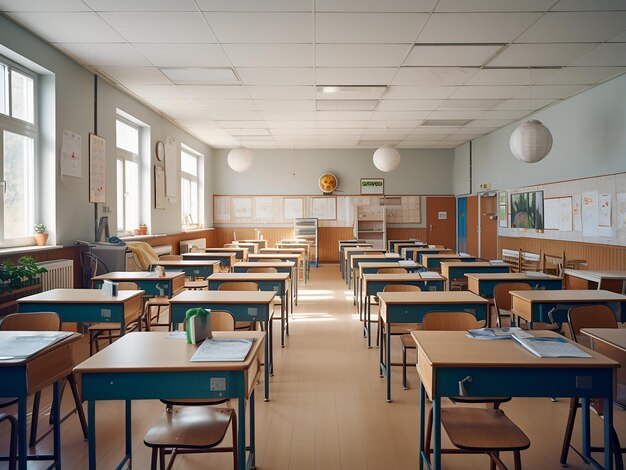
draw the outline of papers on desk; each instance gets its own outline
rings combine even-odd
[[[497,260],[491,260],[489,261],[490,265],[505,265],[509,264],[502,260]]]
[[[486,340],[493,340],[512,339],[513,333],[523,338],[526,337],[534,337],[518,327],[509,327],[507,328],[483,328],[468,330],[467,336],[475,339]]]
[[[523,347],[538,357],[549,358],[564,358],[568,357],[577,358],[589,358],[593,357],[565,339],[560,337],[539,337],[523,338],[513,335],[513,339],[519,343]]]
[[[399,260],[398,263],[400,267],[417,267],[417,263],[415,261],[411,260]]]
[[[387,253],[384,253],[385,258],[398,258],[401,256],[397,253],[385,252]]]
[[[247,339],[207,339],[202,343],[194,354],[191,359],[192,362],[227,362],[244,361],[253,344],[253,340]]]
[[[461,252],[459,254],[460,257],[471,257],[471,255],[467,253]]]
[[[423,279],[441,279],[442,277],[439,273],[432,271],[423,271],[425,272],[420,272],[420,277]]]
[[[73,332],[44,332],[36,334],[23,334],[17,333],[0,341],[0,360],[26,358],[71,335]]]

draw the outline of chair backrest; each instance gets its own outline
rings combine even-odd
[[[470,313],[462,311],[452,311],[448,312],[440,311],[436,311],[432,312],[428,312],[423,318],[422,323],[422,329],[429,331],[466,331],[466,330],[478,328],[480,324],[476,318]]]
[[[181,255],[163,255],[159,257],[160,260],[167,261],[178,261],[183,260],[183,256]]]
[[[258,291],[259,287],[257,283],[248,281],[233,281],[231,282],[225,282],[219,285],[218,290],[223,291]]]
[[[618,328],[618,324],[613,311],[606,305],[580,305],[569,308],[568,315],[568,319],[572,336],[574,341],[579,342],[580,338],[580,330],[584,328]]]
[[[32,313],[16,313],[7,315],[0,323],[0,330],[5,331],[59,331],[61,328],[61,318],[57,313],[51,312],[34,312]]]
[[[249,273],[277,273],[277,269],[273,267],[258,267],[256,268],[250,268],[246,271]]]
[[[565,252],[563,251],[559,256],[542,253],[541,257],[540,270],[541,271],[547,274],[555,275],[561,277],[563,276],[563,270],[566,262],[565,257]]]
[[[382,291],[387,292],[418,292],[422,290],[419,286],[406,284],[387,284]]]
[[[407,271],[405,268],[397,267],[390,267],[388,268],[379,268],[377,271],[378,274],[394,274],[407,273]]]
[[[222,310],[211,310],[210,316],[211,328],[212,331],[235,331],[235,320],[233,315],[231,312]]]
[[[605,290],[617,293],[622,295],[624,288],[624,280],[621,280],[601,278],[597,288],[599,290]]]
[[[495,285],[493,294],[494,302],[495,306],[497,310],[511,310],[511,298],[510,291],[523,290],[531,290],[531,286],[527,283],[520,282],[518,283],[500,283]]]
[[[140,270],[145,271],[149,268],[150,265],[158,263],[159,258],[157,254],[152,247],[148,243],[139,241],[133,242],[127,242],[127,247],[132,251],[134,259],[136,264]]]
[[[139,290],[138,286],[136,283],[132,282],[119,282],[118,285],[118,290]]]
[[[261,259],[258,261],[265,262],[282,262],[282,260],[278,258],[274,259],[269,258],[267,259]]]

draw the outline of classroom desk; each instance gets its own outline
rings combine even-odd
[[[570,308],[577,305],[609,304],[616,303],[620,305],[619,311],[615,311],[617,320],[621,322],[622,313],[626,312],[626,296],[603,290],[532,290],[530,291],[511,291],[512,301],[512,312],[529,322],[532,329],[532,322],[550,322],[550,314],[557,323],[567,323],[567,313]]]
[[[400,260],[400,255],[393,253],[371,254],[367,253],[362,255],[351,255],[349,275],[349,285],[352,284],[353,292],[353,304],[358,305],[358,301],[360,296],[360,281],[358,277],[359,267],[360,263],[365,262],[396,263]]]
[[[356,255],[377,254],[385,254],[385,249],[367,248],[355,247],[353,248],[348,248],[344,249],[344,270],[345,280],[348,288],[352,288],[352,281],[351,277],[352,273],[352,256]],[[396,257],[396,262],[398,259]]]
[[[240,243],[238,242],[234,242],[223,245],[226,248],[244,248],[248,249],[249,253],[249,254],[254,253],[258,253],[259,248],[259,244],[257,243],[245,242]]]
[[[260,291],[268,291],[273,292],[281,298],[281,347],[284,347],[284,335],[289,333],[289,324],[288,320],[289,308],[289,296],[291,292],[289,288],[289,273],[249,273],[216,273],[208,277],[208,290],[218,290],[220,285],[226,282],[253,282],[258,285]]]
[[[246,260],[248,255],[249,249],[244,247],[226,247],[222,248],[216,247],[211,248],[205,248],[203,251],[207,253],[223,252],[228,253],[236,253],[236,259],[242,261]]]
[[[247,239],[243,240],[238,240],[238,242],[243,243],[251,243],[257,245],[259,249],[268,247],[267,246],[267,240],[265,239]]]
[[[220,262],[216,260],[160,260],[157,264],[149,266],[152,270],[156,265],[163,266],[166,271],[180,271],[184,272],[185,276],[195,278],[205,278],[211,275],[215,270],[216,266],[219,267]]]
[[[619,404],[621,408],[626,408],[626,329],[618,328],[587,328],[581,330],[581,333],[590,339],[592,349],[618,362],[622,365],[617,371],[616,384],[616,393],[614,397],[615,403]]]
[[[60,403],[60,392],[59,381],[65,379],[72,371],[74,364],[72,351],[74,342],[78,341],[83,335],[75,333],[26,358],[3,359],[0,363],[0,373],[2,377],[0,384],[0,398],[18,398],[18,470],[27,470],[27,460],[53,460],[55,468],[61,468]],[[28,447],[27,426],[28,422],[27,397],[53,384],[53,399],[51,412],[53,416],[53,455],[34,455],[28,456]],[[28,332],[0,331],[0,339],[6,339],[17,334],[24,335],[36,335],[42,332]]]
[[[121,272],[111,272],[93,277],[94,285],[97,288],[101,288],[105,279],[114,282],[131,282],[135,284],[149,296],[163,296],[172,297],[175,293],[184,288],[185,276],[183,272],[179,271],[166,271],[164,276],[159,276],[153,271],[125,271]]]
[[[296,263],[291,261],[269,262],[257,261],[255,262],[241,262],[236,264],[232,270],[236,273],[245,273],[252,268],[259,268],[268,267],[275,268],[279,272],[285,272],[290,274],[291,284],[291,311],[293,314],[294,299],[297,306],[298,294],[297,269]]]
[[[219,261],[220,265],[230,270],[236,262],[236,254],[232,252],[192,252],[182,254],[183,260],[196,260],[209,261],[214,260]]]
[[[352,248],[359,247],[368,248],[372,248],[372,244],[368,243],[364,240],[357,242],[352,242],[348,243],[347,241],[339,241],[339,259],[340,271],[343,279],[345,279],[344,262],[344,252],[346,248]]]
[[[302,255],[300,254],[294,254],[276,253],[274,254],[267,253],[263,254],[253,254],[249,255],[248,262],[264,262],[268,259],[279,259],[283,262],[291,262],[295,264],[295,273],[293,277],[295,283],[297,284],[300,279],[300,264],[299,262]],[[297,286],[296,288],[296,306],[297,304]]]
[[[409,248],[420,247],[426,247],[429,245],[425,243],[420,241],[411,241],[405,242],[407,241],[403,242],[398,242],[394,244],[393,252],[398,253],[396,254],[401,254],[403,249]]]
[[[401,254],[404,259],[411,259],[417,262],[422,263],[422,256],[425,254],[430,254],[449,253],[453,250],[446,248],[439,248],[417,247],[407,247],[402,249],[402,253]]]
[[[391,346],[390,323],[421,323],[423,318],[428,312],[437,311],[465,311],[471,313],[479,320],[486,320],[488,312],[488,300],[467,291],[438,291],[436,292],[382,292],[378,294],[380,306],[380,316],[383,328],[378,332],[380,341],[379,356],[380,364],[379,369],[381,377],[386,375],[387,389],[387,401],[391,402]]]
[[[310,275],[310,268],[313,263],[311,258],[313,253],[312,248],[312,243],[306,242],[282,242],[276,244],[276,248],[281,249],[305,249],[305,267],[307,270],[307,279]]]
[[[49,311],[57,313],[64,322],[95,323],[103,322],[120,323],[120,334],[124,335],[127,320],[136,318],[136,312],[142,312],[144,290],[120,290],[117,296],[111,296],[99,289],[53,289],[48,291],[18,299],[18,309],[19,313]]]
[[[421,257],[422,263],[426,269],[441,269],[441,261],[445,261],[447,260],[454,261],[471,262],[475,262],[476,258],[472,256],[466,256],[454,253],[437,253],[433,254],[423,254]]]
[[[363,292],[365,296],[364,302],[360,303],[364,305],[364,334],[367,338],[369,349],[371,346],[371,304],[370,297],[376,295],[384,290],[387,285],[396,284],[412,285],[420,287],[424,291],[443,291],[446,279],[437,273],[438,278],[428,277],[422,277],[421,273],[412,273],[402,274],[398,273],[396,274],[365,274],[362,276],[363,282]],[[361,318],[361,309],[359,313]]]
[[[610,437],[613,418],[612,398],[615,369],[620,365],[613,360],[583,347],[593,358],[538,358],[513,341],[482,341],[469,338],[461,331],[411,331],[417,347],[417,369],[421,380],[420,395],[420,469],[424,466],[437,470],[441,470],[441,398],[459,396],[459,390],[464,388],[468,397],[583,397],[582,429],[583,433],[583,453],[588,460],[593,461],[589,451],[590,434],[589,415],[589,398],[602,398],[604,403],[605,468],[612,468],[611,441]],[[424,440],[425,435],[426,395],[433,401],[433,441],[432,466],[428,465]],[[535,336],[559,336],[552,332],[536,331]],[[577,388],[580,377],[586,378],[584,387]],[[557,455],[553,465],[545,464],[551,468],[558,468]],[[471,382],[466,379],[471,376]]]
[[[275,292],[251,291],[186,291],[173,297],[170,302],[172,329],[177,330],[179,324],[184,322],[186,310],[199,307],[207,309],[230,311],[236,321],[256,321],[264,323],[267,334],[267,340],[265,344],[265,359],[266,365],[264,370],[265,384],[265,400],[269,402],[269,380],[270,374],[273,370],[273,347],[272,334],[273,300],[275,296]]]
[[[571,269],[564,269],[565,284],[567,289],[597,289],[601,281],[609,290],[616,292],[626,293],[626,271],[610,270],[599,271],[597,270],[592,271]]]
[[[240,470],[253,468],[255,461],[255,420],[254,389],[259,373],[258,360],[264,341],[264,332],[214,332],[214,338],[246,338],[255,340],[245,360],[240,362],[191,362],[190,358],[199,346],[188,344],[184,338],[171,339],[166,332],[133,333],[125,336],[86,360],[74,369],[79,376],[82,384],[82,397],[88,404],[89,438],[89,470],[96,470],[96,427],[95,404],[96,400],[125,400],[125,454],[118,468],[123,468],[126,462],[132,463],[132,440],[131,436],[132,418],[131,400],[150,399],[216,398],[234,398],[238,399],[237,414],[238,466]],[[246,459],[246,399],[249,403],[249,453]]]
[[[558,290],[562,288],[562,279],[556,276],[540,273],[534,275],[530,275],[526,272],[520,273],[469,273],[465,275],[468,279],[468,289],[469,291],[487,298],[493,298],[493,293],[495,285],[502,283],[509,283],[524,282],[530,284],[533,289],[550,290]]]
[[[401,239],[387,240],[387,251],[390,252],[396,252],[395,247],[396,244],[403,243],[407,243],[414,244],[415,242],[422,243],[424,243],[414,238],[409,238],[407,239]]]
[[[465,275],[469,273],[509,273],[509,265],[503,262],[501,263],[483,262],[447,261],[440,261],[441,270],[441,274],[448,279],[447,284],[448,291],[450,290],[452,281],[461,279],[465,280]]]
[[[264,248],[259,250],[260,254],[274,254],[278,255],[289,254],[294,254],[299,255],[298,262],[301,266],[301,271],[303,274],[303,279],[305,284],[308,284],[308,274],[309,276],[308,261],[307,250],[303,248]]]

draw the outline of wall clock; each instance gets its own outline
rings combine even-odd
[[[332,193],[337,188],[338,184],[338,179],[334,174],[330,173],[325,173],[320,176],[318,181],[318,185],[320,189],[323,193]]]
[[[157,141],[156,146],[156,157],[158,161],[163,161],[165,153],[165,149],[164,144],[162,141]]]

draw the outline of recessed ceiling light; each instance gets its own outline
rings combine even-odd
[[[181,85],[209,85],[239,84],[240,81],[231,68],[179,67],[174,68],[160,68],[161,72],[167,76],[174,84]]]
[[[350,86],[318,85],[316,91],[316,99],[356,99],[360,100],[373,99],[380,99],[385,91],[387,90],[387,86],[378,85]]]

